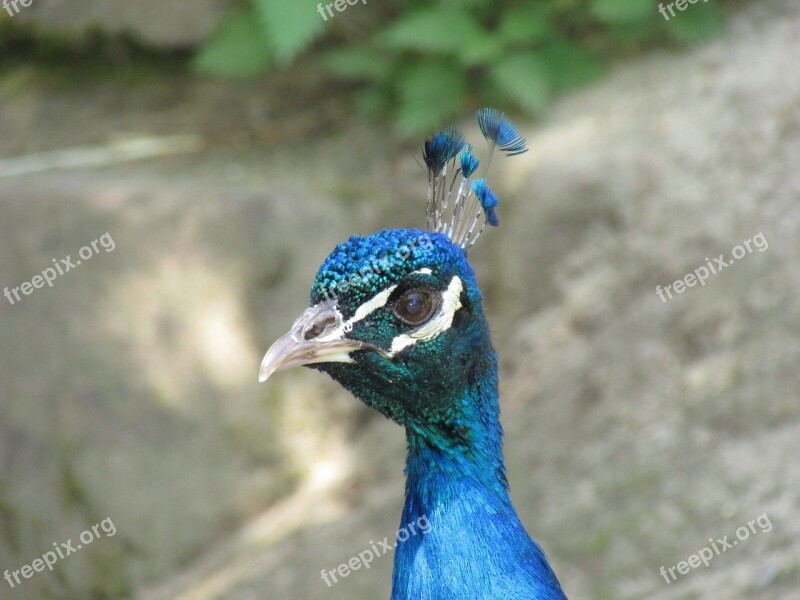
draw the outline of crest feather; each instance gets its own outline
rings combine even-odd
[[[527,152],[526,139],[520,135],[516,126],[501,112],[492,108],[484,108],[477,111],[476,118],[479,128],[488,142],[488,154],[483,171],[483,177],[469,181],[481,162],[473,153],[472,146],[466,143],[463,134],[452,126],[434,134],[424,142],[423,159],[429,175],[426,216],[428,230],[445,233],[452,242],[466,251],[475,243],[487,224],[495,227],[500,224],[496,209],[499,203],[498,197],[488,185],[485,178],[495,147],[507,156],[513,156]]]

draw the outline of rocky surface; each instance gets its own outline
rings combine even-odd
[[[141,0],[134,2],[119,0],[104,0],[100,3],[89,0],[33,0],[32,4],[13,17],[19,21],[33,24],[41,30],[78,37],[94,31],[99,31],[109,34],[126,34],[148,46],[165,49],[193,48],[202,42],[214,29],[231,3],[226,0],[199,0],[189,3],[178,0]],[[4,10],[2,18],[7,16]]]
[[[91,170],[50,171],[1,179],[0,285],[16,286],[108,231],[116,245],[13,306],[0,306],[0,567],[16,569],[109,515],[118,531],[25,583],[24,592],[0,587],[0,597],[136,597],[141,599],[388,598],[392,561],[388,555],[328,588],[319,576],[396,530],[402,503],[404,437],[397,427],[361,407],[318,372],[288,372],[261,386],[254,382],[260,355],[303,308],[317,266],[336,242],[351,234],[419,223],[424,182],[411,148],[379,145],[385,138],[357,125],[325,132],[279,118],[280,107],[256,84],[231,97],[213,84],[184,82],[178,90],[160,83],[125,91],[100,85],[65,93],[28,82],[23,95],[12,83],[1,86],[0,155],[7,157],[76,145],[105,143],[112,133],[199,134],[207,143],[201,152]],[[570,598],[680,600],[714,598],[789,600],[800,586],[800,373],[800,64],[800,8],[794,0],[767,0],[743,8],[723,38],[685,53],[664,53],[622,66],[597,86],[561,100],[544,123],[525,126],[532,151],[494,171],[502,197],[502,229],[485,234],[473,255],[501,356],[507,457],[513,497],[530,532],[545,546]],[[655,292],[761,232],[768,243],[665,303]],[[745,540],[668,585],[659,573],[765,514]]]

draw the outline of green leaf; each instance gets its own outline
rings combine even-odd
[[[717,4],[703,4],[699,3],[694,5],[689,5],[685,11],[675,10],[676,16],[670,18],[667,24],[671,37],[679,42],[692,43],[706,39],[718,33],[725,27],[725,13]]]
[[[620,22],[607,24],[606,28],[608,37],[619,47],[625,47],[634,44],[640,45],[654,39],[659,39],[663,38],[663,23],[659,22],[660,17],[656,18],[652,18],[645,22]]]
[[[313,0],[253,0],[258,14],[262,29],[275,50],[275,55],[279,62],[287,63],[308,46],[318,33],[322,31],[326,22],[317,10],[317,3]]]
[[[466,85],[465,74],[447,61],[434,62],[428,60],[413,65],[400,75],[398,82],[400,101],[396,124],[403,133],[428,133],[442,126],[442,123],[458,111],[466,96]]]
[[[357,112],[367,117],[375,118],[386,114],[389,109],[391,104],[389,95],[384,89],[375,87],[370,87],[358,93],[354,100],[354,107]]]
[[[513,8],[504,12],[501,17],[497,32],[503,41],[510,44],[519,43],[536,43],[550,38],[554,32],[553,24],[550,20],[550,10],[548,6],[543,4],[537,4]]]
[[[446,0],[447,4],[455,8],[475,10],[492,8],[490,0]]]
[[[559,92],[586,84],[598,78],[606,72],[606,65],[600,58],[578,45],[568,41],[560,40],[547,45],[539,51],[539,55],[548,74],[554,92]]]
[[[342,78],[362,80],[366,79],[379,80],[384,78],[391,70],[391,64],[385,56],[381,56],[376,50],[365,47],[344,47],[328,51],[322,59],[323,64],[334,74]]]
[[[502,55],[504,50],[502,42],[498,38],[487,35],[472,39],[469,43],[464,45],[460,50],[457,57],[461,64],[468,67],[491,64],[497,60]]]
[[[602,21],[609,23],[646,21],[653,17],[656,13],[656,7],[652,0],[592,0],[591,7],[591,12]]]
[[[254,76],[264,71],[272,61],[274,55],[265,40],[254,11],[250,10],[238,10],[232,12],[225,18],[216,31],[206,42],[193,62],[193,68],[201,73],[243,78]]]
[[[444,6],[437,6],[418,9],[400,17],[383,32],[381,39],[387,46],[398,49],[425,52],[450,54],[457,57],[468,65],[494,59],[497,45],[478,22],[467,12],[454,10]]]
[[[535,52],[510,55],[492,67],[489,72],[490,81],[513,101],[535,113],[541,112],[547,105],[550,95],[550,83],[548,73],[541,59]]]

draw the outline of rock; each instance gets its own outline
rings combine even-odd
[[[214,29],[230,3],[224,0],[197,0],[191,3],[180,0],[142,0],[138,2],[127,2],[123,0],[106,0],[100,3],[89,0],[33,0],[33,5],[23,9],[13,18],[30,23],[49,31],[79,36],[95,29],[108,34],[128,34],[138,41],[156,48],[167,49],[194,48],[204,41]]]

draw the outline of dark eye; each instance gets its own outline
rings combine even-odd
[[[433,314],[437,307],[437,298],[433,291],[416,289],[405,292],[394,304],[394,311],[396,316],[407,324],[418,325],[428,320]]]

